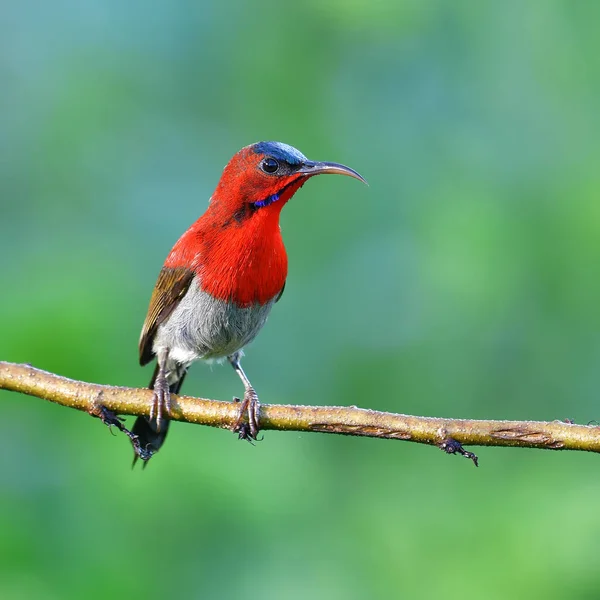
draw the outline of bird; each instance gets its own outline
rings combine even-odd
[[[240,437],[254,442],[258,436],[260,403],[257,394],[241,365],[242,349],[255,338],[263,326],[273,306],[282,296],[287,278],[288,260],[280,229],[279,219],[282,208],[311,177],[323,174],[346,175],[367,183],[358,172],[342,164],[309,160],[296,148],[281,142],[263,141],[244,147],[236,153],[225,167],[205,212],[177,241],[165,260],[153,291],[139,341],[139,360],[142,367],[156,358],[156,365],[149,387],[153,392],[150,416],[138,416],[133,427],[134,466],[139,457],[145,467],[148,461],[162,446],[167,435],[172,394],[178,394],[190,365],[197,360],[229,362],[245,386],[238,419],[232,428]]]

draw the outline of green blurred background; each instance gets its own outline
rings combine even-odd
[[[588,421],[599,418],[600,303],[600,3],[546,0],[504,3],[343,0],[296,3],[59,1],[5,0],[0,11],[0,163],[1,359],[27,362],[77,379],[130,386],[146,386],[152,370],[137,365],[137,339],[158,270],[175,240],[204,210],[224,165],[241,146],[269,138],[291,143],[313,159],[340,161],[362,172],[371,186],[338,177],[312,180],[283,211],[282,226],[290,258],[289,286],[262,333],[247,351],[245,366],[264,403],[348,404],[431,416]],[[0,440],[0,597],[10,599],[137,597],[304,599],[419,598],[600,598],[600,464],[593,454],[479,448],[480,468],[430,447],[367,439],[271,432],[255,448],[222,431],[175,423],[168,444],[144,472],[130,470],[131,450],[125,436],[112,437],[97,419],[35,399],[0,391],[3,431]],[[225,400],[240,392],[240,382],[229,367],[193,366],[183,392]]]

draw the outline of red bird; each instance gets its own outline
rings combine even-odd
[[[227,359],[242,380],[245,390],[239,418],[234,430],[245,439],[255,440],[259,429],[259,401],[256,393],[240,364],[242,348],[254,339],[264,324],[272,307],[282,295],[287,278],[287,257],[280,230],[279,218],[282,207],[310,177],[320,174],[342,174],[367,182],[355,171],[337,163],[311,161],[295,148],[279,142],[260,142],[241,149],[226,166],[206,211],[179,239],[167,257],[153,292],[139,343],[140,362],[143,367],[156,356],[157,364],[149,387],[154,390],[153,405],[150,417],[138,417],[133,427],[135,455],[145,462],[163,445],[169,424],[170,394],[178,394],[189,366],[197,359]],[[243,423],[247,414],[248,424]]]

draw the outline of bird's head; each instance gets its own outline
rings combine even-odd
[[[259,211],[279,212],[281,208],[308,179],[316,175],[325,174],[336,174],[349,176],[366,183],[365,179],[353,169],[337,163],[329,162],[317,162],[307,159],[301,152],[289,145],[279,142],[268,141],[256,143],[241,149],[230,161],[225,168],[211,201],[211,207],[224,211],[232,215],[239,224]]]

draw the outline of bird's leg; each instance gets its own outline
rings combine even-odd
[[[154,421],[156,425],[156,431],[160,432],[164,413],[170,414],[170,391],[167,376],[167,372],[168,350],[160,350],[157,355],[158,371],[155,379],[153,383],[153,402],[150,414],[150,421]]]
[[[244,384],[245,390],[244,397],[240,409],[239,417],[233,427],[233,431],[239,433],[241,439],[256,440],[259,430],[259,417],[260,403],[257,395],[248,378],[242,368],[240,362],[241,356],[241,352],[237,352],[227,357],[230,363]],[[246,412],[248,416],[248,430],[246,430],[246,426],[243,422]]]

